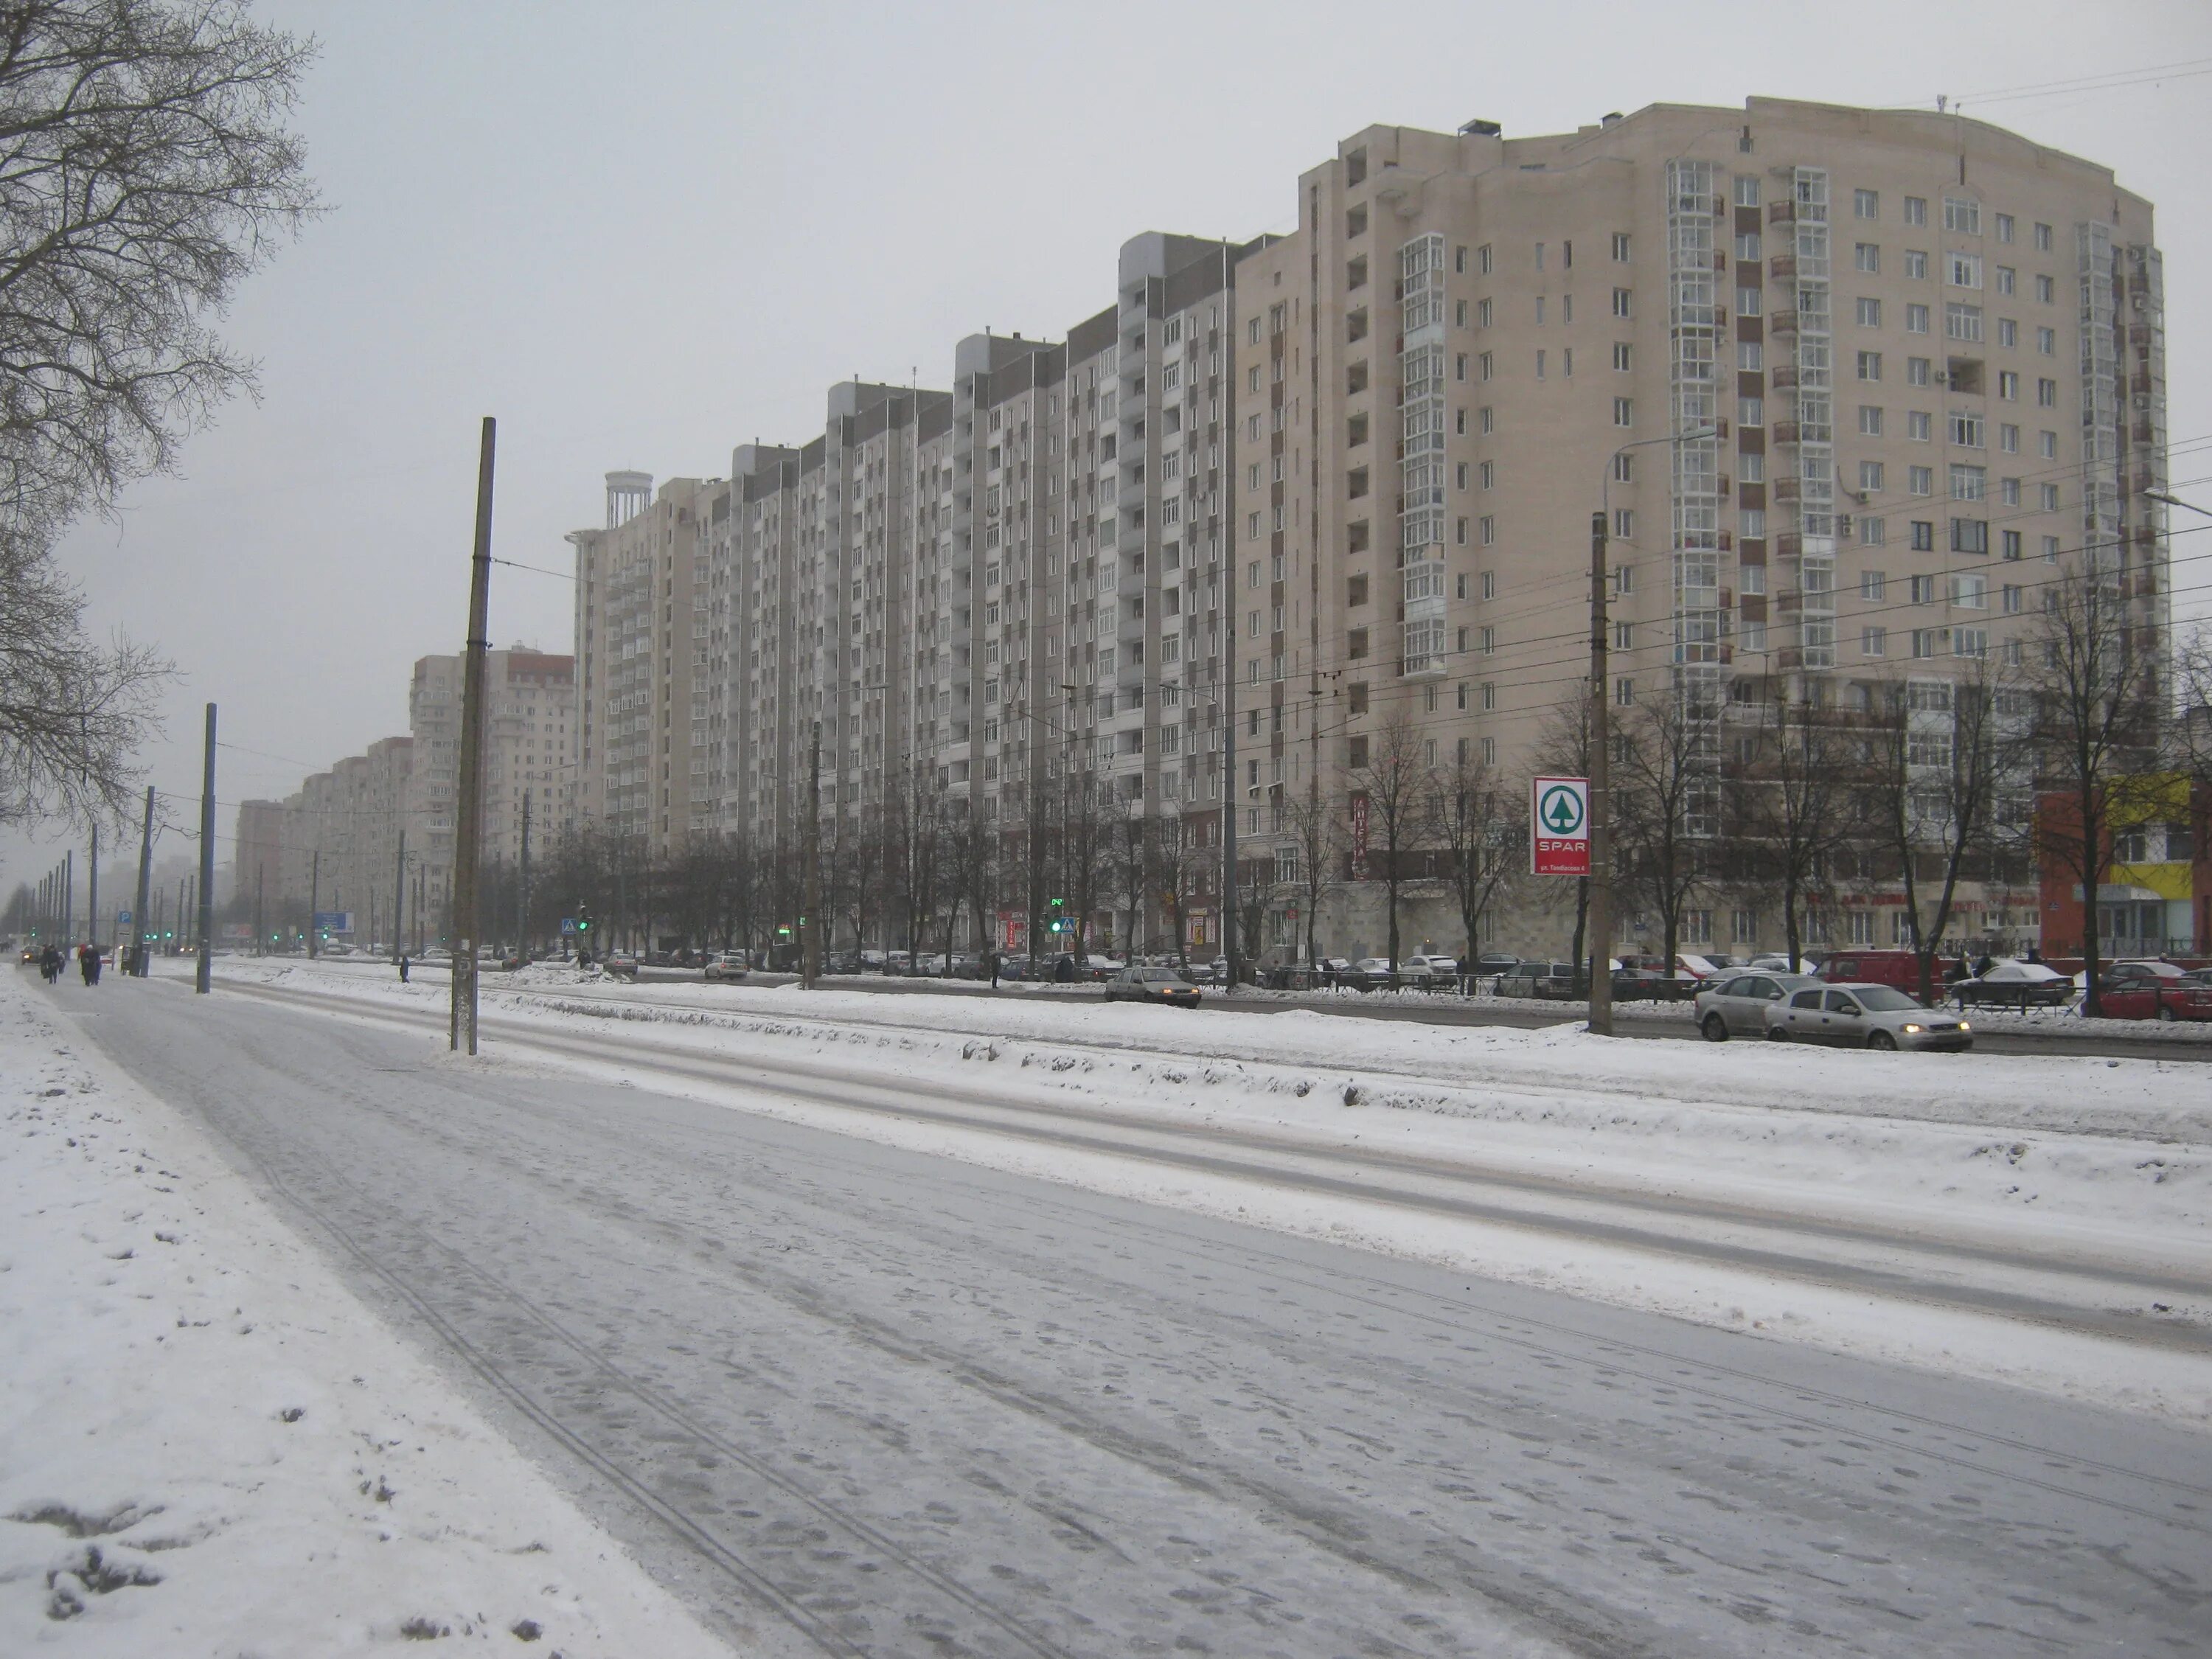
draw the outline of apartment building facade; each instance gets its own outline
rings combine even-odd
[[[1393,721],[1409,723],[1429,765],[1473,763],[1508,788],[1529,775],[1586,680],[1590,514],[1602,511],[1610,533],[1612,704],[1677,698],[1698,714],[1712,777],[1684,804],[1693,836],[1717,836],[1728,761],[1776,699],[1866,707],[1888,684],[1925,682],[1930,721],[1947,719],[1949,685],[1993,662],[2020,664],[2052,584],[2087,561],[2122,581],[2145,635],[2164,638],[2166,582],[2162,283],[2148,204],[2117,188],[2109,172],[1974,121],[1753,99],[1742,112],[1659,106],[1563,135],[1516,141],[1480,121],[1453,135],[1372,127],[1301,179],[1298,231],[1239,265],[1239,365],[1248,409],[1238,462],[1269,494],[1243,514],[1245,544],[1285,568],[1291,629],[1262,643],[1291,775],[1350,789]],[[1692,939],[1723,949],[1775,942],[1775,919],[1717,886],[1692,911]],[[1351,884],[1338,900],[1346,948],[1380,943],[1373,884]],[[2014,933],[2033,937],[2032,891],[1969,894]],[[1560,930],[1538,909],[1506,908],[1498,937],[1522,944]],[[1417,896],[1413,932],[1461,943],[1445,902]],[[1624,946],[1656,943],[1634,904],[1622,905]]]
[[[999,875],[975,906],[993,943],[1021,949],[1043,898],[1084,869],[1092,936],[1218,948],[1223,842],[1268,911],[1261,942],[1286,952],[1316,907],[1322,949],[1355,957],[1384,946],[1375,772],[1386,744],[1430,777],[1474,775],[1510,799],[1555,751],[1587,684],[1590,518],[1607,527],[1610,706],[1691,710],[1699,769],[1680,811],[1692,840],[1725,836],[1728,781],[1776,708],[1869,708],[1905,687],[1932,768],[1946,747],[1954,687],[2027,665],[2047,594],[2075,571],[2094,569],[2154,651],[2168,628],[2162,271],[2148,205],[2099,167],[1958,116],[1753,99],[1741,110],[1660,105],[1554,136],[1370,127],[1299,179],[1296,230],[1243,244],[1151,234],[1122,248],[1113,303],[1053,341],[985,334],[957,344],[949,391],[841,382],[819,438],[737,449],[729,479],[630,489],[578,545],[576,818],[666,852],[707,827],[780,860],[814,812],[833,843],[895,805],[956,811],[1000,841]],[[1778,917],[1717,873],[1690,905],[1683,944],[1730,950],[1778,943]],[[1417,828],[1401,937],[1459,947],[1459,910]],[[1505,890],[1493,937],[1524,950],[1557,948],[1572,921],[1533,880]],[[1968,890],[1966,932],[2033,939],[2035,894],[1999,884]],[[1897,895],[1863,883],[1832,919],[1841,942],[1890,942]],[[1334,821],[1328,881],[1296,879],[1318,848],[1300,815]],[[1621,905],[1623,946],[1658,942],[1634,902]],[[1109,857],[1111,840],[1158,836],[1148,860]],[[1054,871],[1035,830],[1057,823]]]

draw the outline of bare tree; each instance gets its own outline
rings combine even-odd
[[[7,0],[0,7],[0,495],[16,528],[47,533],[83,508],[104,507],[125,483],[173,465],[180,442],[225,399],[252,386],[252,365],[222,345],[205,324],[316,207],[300,139],[285,126],[313,52],[307,41],[257,26],[236,0]]]
[[[1423,828],[1429,773],[1422,742],[1409,716],[1401,708],[1394,711],[1370,739],[1362,763],[1346,769],[1352,801],[1365,800],[1369,837],[1380,840],[1388,923],[1388,957],[1395,972],[1399,962],[1401,935],[1399,919],[1401,890],[1410,877],[1409,860]]]
[[[1682,914],[1705,878],[1705,840],[1693,833],[1692,810],[1715,778],[1709,729],[1713,711],[1700,705],[1693,693],[1671,686],[1641,697],[1613,724],[1612,821],[1616,846],[1625,858],[1628,885],[1646,898],[1661,916],[1665,961],[1670,970],[1679,948]]]
[[[1517,869],[1515,850],[1522,845],[1523,821],[1516,811],[1518,791],[1509,799],[1486,767],[1462,753],[1450,768],[1431,775],[1427,805],[1431,828],[1450,862],[1447,874],[1457,902],[1464,933],[1463,972],[1480,951],[1480,924],[1487,910]]]
[[[1863,751],[1838,709],[1790,695],[1786,684],[1758,705],[1759,722],[1749,756],[1731,781],[1736,844],[1745,858],[1745,872],[1768,888],[1780,902],[1787,951],[1793,972],[1800,963],[1803,915],[1825,892],[1833,861],[1857,836],[1865,794],[1854,787]]]
[[[2058,799],[2058,810],[2037,811],[2035,821],[2039,855],[2074,876],[2082,893],[2086,1015],[2100,1013],[2100,884],[2112,863],[2112,829],[2139,817],[2142,793],[2163,787],[2153,774],[2160,700],[2154,653],[2137,636],[2120,579],[2102,566],[2094,548],[2084,562],[2045,589],[2045,611],[2037,636],[2025,643],[2033,656],[2026,667],[2036,702],[2036,738],[2043,776]]]
[[[0,823],[15,823],[52,814],[82,821],[125,817],[139,775],[132,757],[159,729],[155,702],[172,668],[157,653],[119,637],[104,643],[90,638],[82,625],[82,598],[40,549],[0,532]]]
[[[2022,692],[1993,659],[1968,659],[1965,675],[1954,680],[1917,678],[1884,688],[1882,702],[1869,714],[1863,803],[1869,840],[1903,884],[1905,927],[1918,961],[1919,992],[1923,1001],[1933,1000],[1938,986],[1935,963],[1953,920],[1958,888],[1977,869],[1990,873],[2006,850],[2023,845],[2033,805],[2027,794],[2027,702]]]
[[[1294,893],[1304,918],[1304,959],[1309,966],[1318,965],[1316,931],[1319,908],[1326,896],[1338,887],[1337,867],[1346,851],[1342,829],[1334,802],[1323,798],[1317,776],[1310,782],[1304,796],[1287,796],[1284,804],[1287,844],[1294,852],[1292,872],[1279,872],[1279,879]]]

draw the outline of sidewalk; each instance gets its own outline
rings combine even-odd
[[[92,1656],[304,1656],[417,1651],[422,1639],[471,1637],[520,1654],[729,1659],[718,1644],[356,1298],[191,1126],[115,1071],[83,1041],[77,1023],[114,996],[178,996],[171,985],[63,985],[50,999],[25,971],[0,974],[0,1652]]]

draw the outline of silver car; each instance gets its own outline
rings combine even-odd
[[[1881,1050],[1926,1049],[1963,1051],[1972,1047],[1969,1022],[1929,1010],[1895,988],[1864,981],[1796,989],[1783,1002],[1767,1005],[1765,1018],[1768,1037],[1778,1040],[1818,1042]]]
[[[1814,975],[1778,972],[1743,972],[1715,975],[1702,985],[1695,996],[1695,1016],[1701,1033],[1708,1042],[1723,1042],[1735,1036],[1758,1037],[1766,1036],[1768,1007],[1783,1002],[1793,992],[1822,984]]]

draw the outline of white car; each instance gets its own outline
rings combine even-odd
[[[1402,964],[1404,972],[1410,975],[1425,975],[1433,983],[1456,981],[1460,965],[1455,958],[1449,956],[1432,954],[1417,954],[1406,959]]]

